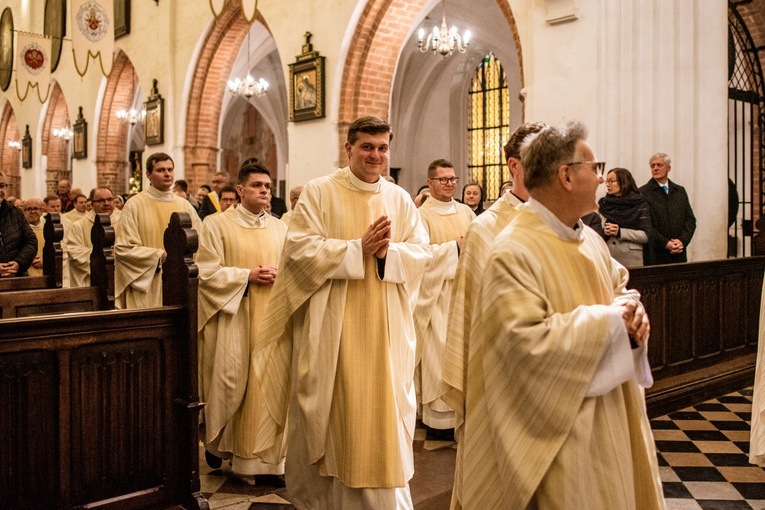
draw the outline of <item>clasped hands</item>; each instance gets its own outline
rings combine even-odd
[[[391,222],[385,214],[378,218],[367,230],[361,237],[362,251],[364,257],[374,255],[381,260],[386,257],[391,237]]]
[[[672,254],[679,254],[683,252],[684,246],[682,242],[678,239],[670,239],[664,247]]]
[[[0,263],[0,277],[14,277],[18,273],[19,267],[18,263],[14,261],[4,263]]]
[[[277,268],[273,266],[267,266],[259,265],[258,267],[250,270],[250,274],[248,280],[251,283],[262,286],[273,286],[274,284],[277,273]]]
[[[636,301],[628,301],[625,303],[616,305],[621,311],[621,315],[625,325],[628,334],[630,338],[634,339],[638,346],[643,346],[648,340],[650,333],[650,324],[649,319],[642,304]]]

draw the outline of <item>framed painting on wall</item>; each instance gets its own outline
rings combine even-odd
[[[302,48],[304,52],[296,57],[296,62],[289,65],[290,97],[290,120],[296,122],[321,118],[325,117],[325,58],[314,51],[310,42],[311,35],[309,31],[305,34],[306,42]]]
[[[152,93],[148,100],[144,104],[146,113],[144,122],[145,138],[146,145],[158,145],[164,143],[164,101],[162,97],[158,92],[156,78],[153,82]]]
[[[32,168],[32,139],[29,130],[29,125],[26,125],[25,133],[22,139],[22,168]]]
[[[76,159],[82,159],[87,158],[87,123],[83,117],[82,111],[82,107],[79,107],[79,115],[73,127],[73,157]]]

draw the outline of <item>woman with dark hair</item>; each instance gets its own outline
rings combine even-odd
[[[485,199],[483,188],[478,183],[472,182],[466,185],[463,189],[462,197],[462,201],[464,204],[469,206],[476,216],[480,215],[484,210],[483,204]]]
[[[612,257],[626,267],[636,267],[643,266],[650,253],[652,226],[649,204],[639,191],[632,175],[626,168],[614,168],[607,173],[606,182],[607,195],[599,200],[600,207],[599,212],[604,219],[603,228],[603,235]]]

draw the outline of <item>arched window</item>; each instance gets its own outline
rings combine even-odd
[[[490,52],[478,66],[472,81],[468,97],[468,168],[471,179],[481,185],[484,189],[487,199],[497,199],[501,183],[511,178],[503,154],[503,145],[509,136],[509,95],[506,75],[499,60]]]

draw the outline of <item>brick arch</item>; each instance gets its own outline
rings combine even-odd
[[[115,193],[124,193],[128,191],[127,180],[127,169],[129,164],[127,160],[129,125],[119,120],[115,115],[118,110],[132,108],[139,83],[135,70],[130,60],[124,52],[119,52],[114,63],[108,79],[99,117],[96,153],[97,183],[98,187],[108,187]]]
[[[218,142],[219,125],[227,81],[241,46],[250,28],[250,24],[245,19],[239,2],[228,2],[207,36],[196,66],[191,88],[186,119],[186,131],[184,147],[185,175],[190,187],[195,187],[199,183],[209,182],[218,165],[218,154],[220,150]],[[270,31],[260,12],[256,11],[255,19]]]
[[[13,196],[20,197],[20,175],[19,171],[21,155],[20,150],[14,149],[8,146],[8,141],[20,141],[21,137],[20,130],[16,120],[14,111],[10,103],[6,101],[0,117],[0,162],[2,170],[5,172],[8,186],[6,192],[6,196]]]
[[[339,137],[339,161],[341,166],[347,163],[344,147],[348,127],[353,120],[363,115],[373,115],[385,119],[389,117],[390,101],[394,75],[401,47],[405,42],[411,26],[428,0],[368,0],[360,17],[354,33],[344,67],[338,119]],[[523,84],[523,65],[520,41],[515,21],[507,0],[496,0],[510,28],[517,48],[521,79]]]
[[[71,126],[66,99],[59,84],[55,81],[50,96],[46,116],[44,120],[41,141],[41,152],[43,156],[47,156],[46,185],[46,194],[56,193],[57,188],[57,182],[62,179],[71,180],[69,165],[69,142],[60,138],[53,136],[53,130]]]

